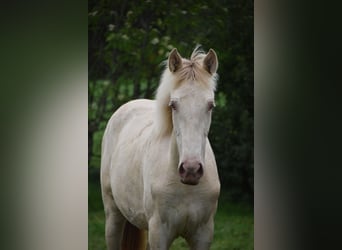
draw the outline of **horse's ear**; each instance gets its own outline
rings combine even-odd
[[[203,63],[203,67],[211,74],[212,74],[216,73],[218,66],[218,61],[217,56],[214,50],[212,49],[211,48],[205,57]]]
[[[182,61],[181,57],[176,48],[172,49],[172,50],[169,55],[168,62],[168,66],[171,72],[175,72],[182,67]]]

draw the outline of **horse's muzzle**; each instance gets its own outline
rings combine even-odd
[[[179,167],[178,169],[181,180],[181,181],[183,184],[192,185],[196,185],[198,184],[200,179],[203,175],[203,168],[202,164],[198,161],[191,161],[185,160],[187,161],[182,162]]]

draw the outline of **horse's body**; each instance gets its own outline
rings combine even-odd
[[[173,51],[170,55],[169,62],[169,67],[164,74],[157,96],[157,100],[138,100],[132,101],[120,107],[113,115],[108,123],[103,139],[102,146],[101,177],[102,193],[106,216],[106,237],[108,249],[118,249],[125,244],[122,239],[133,242],[138,236],[127,239],[125,227],[135,227],[139,229],[134,231],[144,230],[148,231],[148,249],[168,249],[174,239],[179,236],[184,237],[192,249],[209,249],[213,237],[214,223],[213,219],[216,211],[220,187],[215,160],[207,135],[210,124],[211,106],[215,81],[214,76],[217,66],[216,62],[214,73],[207,69],[208,87],[202,86],[203,93],[197,95],[193,93],[198,86],[194,81],[187,87],[182,83],[185,87],[181,92],[177,93],[177,89],[183,88],[176,86],[172,75],[177,73],[186,61],[180,61],[179,53]],[[194,112],[210,118],[202,118],[198,121],[208,124],[201,129],[200,123],[192,122],[195,118],[190,113],[190,103],[197,103],[193,100],[209,97],[209,109],[205,110],[207,99],[204,99],[201,111]],[[181,110],[183,101],[177,102],[177,109],[169,103],[173,100],[186,100],[189,99],[188,107]],[[184,111],[190,120],[182,122],[181,118],[175,118]],[[204,135],[196,136],[195,126]],[[136,250],[143,249],[147,247],[130,246]],[[217,60],[215,52],[212,51],[210,56]],[[184,90],[189,92],[183,96]],[[175,71],[171,70],[176,65]]]

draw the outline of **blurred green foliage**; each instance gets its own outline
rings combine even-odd
[[[235,200],[248,200],[253,201],[254,185],[253,148],[254,99],[253,70],[253,43],[253,12],[254,4],[252,0],[190,1],[130,1],[122,0],[112,1],[104,0],[98,1],[88,1],[89,59],[89,128],[88,132],[89,150],[89,173],[97,175],[99,171],[100,161],[101,138],[107,122],[114,111],[121,105],[130,100],[138,98],[153,98],[163,69],[161,62],[167,59],[168,52],[175,46],[183,57],[189,57],[196,44],[201,44],[206,52],[211,47],[216,51],[219,59],[219,79],[216,94],[217,106],[214,111],[212,124],[209,136],[217,161],[222,188]]]

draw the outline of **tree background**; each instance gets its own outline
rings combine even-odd
[[[216,107],[213,112],[212,121],[209,137],[216,157],[222,189],[222,193],[234,201],[249,201],[253,203],[254,186],[253,149],[254,100],[253,69],[254,58],[253,43],[253,1],[249,0],[189,1],[134,1],[118,0],[114,1],[104,0],[99,1],[89,0],[88,7],[89,84],[88,106],[89,118],[88,141],[89,181],[98,182],[99,178],[101,143],[102,136],[108,119],[119,106],[132,99],[143,98],[153,99],[163,68],[160,63],[167,59],[168,54],[175,46],[182,56],[188,58],[197,44],[201,44],[203,49],[207,52],[211,47],[216,51],[219,61],[218,73],[219,77],[216,94]]]

